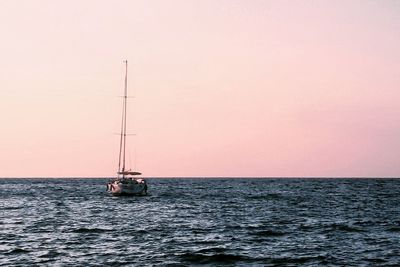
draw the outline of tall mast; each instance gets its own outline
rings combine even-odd
[[[121,129],[120,142],[119,161],[118,168],[118,172],[124,172],[125,170],[125,166],[126,136],[126,131],[127,111],[127,82],[128,64],[127,60],[124,61],[125,65],[125,71],[124,92],[123,101],[122,116]]]
[[[124,114],[124,140],[123,157],[123,171],[125,171],[125,158],[126,152],[125,154],[126,148],[126,134],[127,116],[127,79],[128,67],[128,63],[126,59],[125,61],[125,65],[126,69],[125,76],[125,82],[124,99],[124,105],[125,109]]]

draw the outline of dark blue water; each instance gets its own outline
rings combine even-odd
[[[102,266],[106,265],[149,266],[191,266],[195,265],[226,266],[400,266],[400,180],[391,179],[148,179],[150,196],[144,197],[113,197],[106,194],[106,179],[0,179],[0,265],[9,266],[55,265],[60,266]]]

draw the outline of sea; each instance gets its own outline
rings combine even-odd
[[[0,179],[0,266],[400,266],[400,179],[395,179],[267,178],[180,178],[148,179],[148,196],[138,197],[114,197],[105,192],[108,179],[100,178],[60,179],[59,178]]]

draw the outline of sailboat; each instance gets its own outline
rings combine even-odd
[[[119,157],[118,166],[117,177],[111,180],[107,185],[107,191],[114,195],[147,195],[147,183],[145,179],[139,178],[135,177],[142,174],[140,172],[126,169],[126,163],[125,159],[126,151],[126,141],[127,133],[126,135],[127,123],[127,106],[128,90],[127,85],[128,63],[125,59],[125,74],[124,93],[123,100],[122,119],[120,137]]]

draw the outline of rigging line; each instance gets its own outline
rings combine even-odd
[[[135,141],[134,152],[134,167],[136,171],[137,169],[137,145],[138,141],[136,136],[135,139],[136,143]]]
[[[119,157],[118,168],[118,172],[122,171],[121,170],[121,166],[122,154],[123,138],[124,120],[124,116],[125,104],[123,101],[122,114],[121,126],[120,137],[120,142]]]

